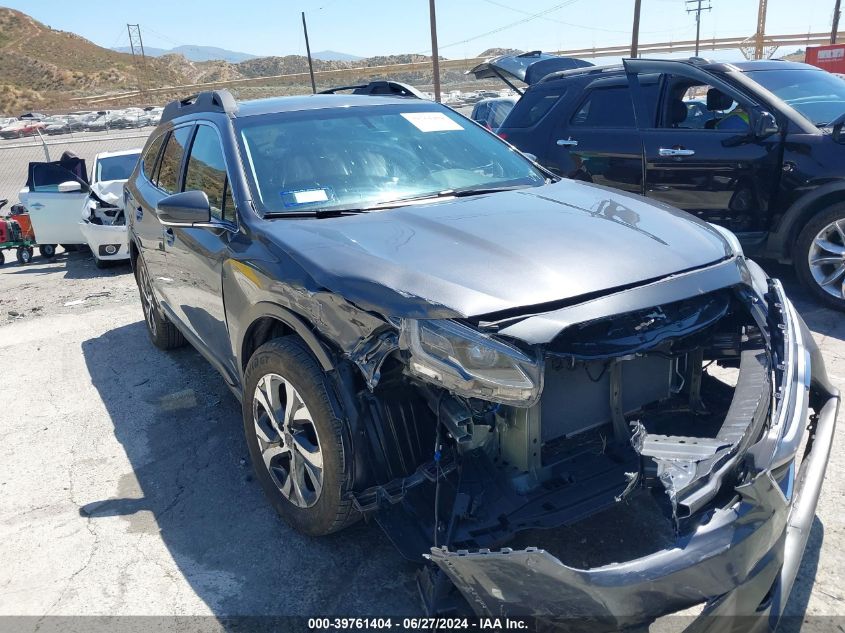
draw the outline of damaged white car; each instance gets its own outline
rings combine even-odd
[[[85,161],[66,151],[59,161],[30,163],[26,187],[19,192],[20,201],[29,212],[37,241],[41,245],[58,245],[71,249],[79,245],[89,245],[96,264],[100,267],[111,261],[126,260],[129,256],[124,208],[123,187],[138,161],[140,149],[97,153],[89,180]]]
[[[601,186],[556,179],[492,134],[437,103],[404,97],[329,94],[238,103],[224,90],[170,103],[127,186],[132,258],[150,340],[164,350],[190,341],[211,362],[243,404],[243,426],[257,476],[275,509],[295,528],[311,535],[332,533],[361,518],[377,523],[406,557],[423,565],[419,583],[427,612],[532,617],[539,624],[601,631],[640,630],[662,616],[698,605],[702,612],[695,631],[725,624],[711,615],[749,616],[740,630],[774,628],[781,616],[805,548],[828,458],[839,401],[811,335],[780,285],[744,255],[734,235],[666,205]]]

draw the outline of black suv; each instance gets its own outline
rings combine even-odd
[[[466,608],[463,594],[479,615],[589,616],[596,630],[638,629],[664,614],[705,602],[707,615],[755,613],[758,623],[777,623],[801,560],[827,463],[839,400],[811,337],[780,286],[745,256],[731,232],[679,211],[615,189],[554,177],[485,129],[442,105],[412,97],[327,94],[236,103],[228,92],[212,92],[168,105],[125,189],[130,249],[149,336],[163,350],[189,341],[216,367],[242,404],[242,423],[257,478],[281,517],[306,534],[325,535],[363,517],[376,521],[407,558],[428,564],[419,581],[429,612]],[[585,546],[578,535],[590,533],[596,539]]]
[[[845,107],[845,80],[806,64],[767,60],[726,64],[697,59],[687,61],[628,59],[621,66],[585,68],[549,74],[533,82],[498,130],[501,136],[556,174],[610,186],[666,203],[734,231],[748,255],[793,263],[799,277],[826,305],[845,310],[845,146],[845,135],[840,135]],[[514,60],[498,58],[474,70],[478,76],[487,77],[492,63],[503,77]]]

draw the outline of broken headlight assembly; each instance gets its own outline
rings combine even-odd
[[[422,380],[440,386],[457,395],[522,407],[530,407],[538,401],[542,388],[542,364],[538,359],[530,357],[520,350],[453,321],[404,319],[401,326],[400,345],[410,353],[408,367],[410,374]]]

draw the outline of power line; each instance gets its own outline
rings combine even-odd
[[[605,28],[588,26],[569,22],[557,18],[542,16],[543,20],[560,24],[567,26],[593,31],[598,31],[612,33],[623,33],[628,34],[629,30],[609,29]],[[522,10],[494,0],[482,0],[491,5],[506,9],[525,15],[532,15],[529,11]],[[678,30],[675,28],[658,30],[640,31],[640,33],[648,34],[672,32]]]
[[[534,20],[548,14],[575,3],[579,0],[567,0],[548,9],[532,14],[527,17],[491,30],[462,40],[439,46],[440,50],[468,43],[482,38]],[[431,52],[431,48],[419,53],[420,54]]]

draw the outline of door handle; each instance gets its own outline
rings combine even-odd
[[[30,209],[34,209],[39,210],[37,209],[42,209],[44,205],[40,203],[36,202],[36,203],[29,205],[28,205]]]
[[[573,146],[577,146],[579,141],[571,138],[565,139],[558,139],[555,143],[559,146],[567,146],[565,147]]]
[[[682,156],[691,156],[695,155],[695,151],[691,149],[679,148],[659,148],[658,152],[660,156],[668,157],[669,156],[673,156],[677,157]]]

